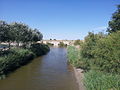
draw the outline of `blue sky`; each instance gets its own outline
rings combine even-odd
[[[108,21],[111,19],[112,13],[114,13],[117,8],[116,9],[116,5],[120,4],[120,0],[0,0],[0,20],[4,20],[8,22],[12,22],[16,21],[18,22],[22,22],[29,25],[29,26],[33,28],[37,28],[43,33],[44,39],[48,39],[52,38],[53,39],[82,39],[86,36],[89,31],[99,32],[100,31],[105,31],[105,30],[108,25]]]

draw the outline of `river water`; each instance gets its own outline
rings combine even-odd
[[[24,66],[23,66],[15,71],[9,75],[8,76],[6,79],[0,80],[0,90],[78,90],[78,86],[75,79],[73,70],[67,63],[66,49],[64,48],[51,48],[50,52],[46,55],[35,59],[28,64]]]

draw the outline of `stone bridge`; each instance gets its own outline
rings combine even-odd
[[[61,43],[59,42],[62,42],[67,45],[73,45],[74,44],[74,40],[40,40],[42,41],[38,41],[38,43],[42,43],[46,44],[49,43],[55,45],[53,46],[57,46]]]

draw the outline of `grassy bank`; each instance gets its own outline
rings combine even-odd
[[[88,90],[120,90],[120,75],[111,74],[107,73],[105,73],[98,71],[94,71],[92,70],[86,73],[85,74],[84,82],[85,86],[87,89]]]
[[[81,67],[79,66],[80,64],[79,65],[80,61],[80,57],[79,50],[78,50],[73,46],[69,46],[68,48],[67,46],[67,51],[68,61],[69,63],[76,67]]]
[[[23,65],[27,63],[35,57],[34,53],[26,49],[13,49],[12,48],[11,53],[8,54],[0,57],[0,73],[1,79],[5,77],[5,75],[6,75],[12,71]]]
[[[34,58],[39,56],[44,55],[50,50],[48,46],[43,44],[32,44],[34,45],[30,45],[32,46],[28,49],[17,48],[6,51],[4,51],[4,55],[2,51],[2,55],[0,57],[0,79],[6,78],[4,77],[9,73],[22,66],[26,64],[32,60]]]
[[[81,58],[81,50],[76,48],[73,46],[69,46],[67,49],[68,53],[67,51],[68,61],[69,63],[78,68],[80,68],[84,69],[85,73],[84,71],[84,79],[83,77],[84,84],[87,90],[120,90],[120,75],[118,74],[109,73],[100,71],[99,68],[97,71],[93,64],[91,64],[91,62],[87,60]]]

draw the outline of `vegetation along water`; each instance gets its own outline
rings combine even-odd
[[[75,47],[77,46],[72,46],[68,47],[68,54],[69,62],[73,65],[78,68],[82,68],[84,71],[84,85],[85,85],[87,90],[120,90],[120,5],[118,5],[118,8],[114,14],[113,13],[112,19],[113,20],[109,21],[109,26],[107,30],[108,34],[105,34],[101,32],[96,34],[92,32],[89,32],[87,36],[85,37],[84,41],[80,41],[80,40],[76,43],[74,44],[79,46],[79,48]]]
[[[29,27],[29,26],[22,23],[17,23],[17,22],[9,24],[4,21],[0,21],[0,43],[1,41],[0,48],[1,46],[0,51],[0,79],[1,79],[5,78],[7,74],[13,71],[21,66],[25,65],[26,64],[31,60],[36,57],[41,56],[47,53],[50,49],[47,45],[40,43],[42,44],[36,43],[37,41],[42,39],[43,36],[42,35],[39,31],[40,30],[34,29],[34,30]]]
[[[33,60],[28,64],[18,69],[13,73],[10,74],[6,79],[0,80],[0,90],[78,90],[78,87],[74,76],[74,72],[72,68],[72,67],[67,64],[67,58],[66,54],[67,52],[65,48],[51,48],[50,52],[45,55],[41,57],[36,58]]]
[[[71,65],[77,68],[79,68],[83,69],[84,76],[83,78],[83,82],[86,89],[87,90],[120,90],[120,5],[118,5],[117,10],[113,13],[111,21],[109,21],[107,30],[105,31],[108,33],[104,34],[103,32],[95,33],[90,31],[84,40],[76,40],[72,46],[68,46],[62,42],[59,43],[59,48],[49,48],[49,46],[53,46],[53,44],[49,43],[44,44],[42,43],[43,42],[39,43],[36,41],[41,41],[43,37],[42,33],[37,29],[33,29],[28,26],[28,25],[21,23],[16,22],[12,23],[8,23],[4,21],[0,21],[0,79],[4,80],[0,80],[0,89],[3,90],[78,90],[78,86],[76,82],[73,69]],[[4,79],[8,74],[10,76],[6,78],[7,79]],[[67,47],[67,52],[65,48],[62,47]],[[31,63],[27,64],[27,63],[31,61]],[[35,60],[33,61],[30,60]],[[9,72],[14,72],[12,73]]]

